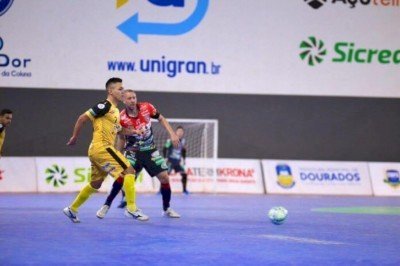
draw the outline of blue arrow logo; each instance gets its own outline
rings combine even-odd
[[[155,23],[139,22],[139,14],[137,13],[128,19],[117,27],[120,31],[136,42],[138,42],[138,35],[179,35],[184,34],[190,31],[196,27],[200,23],[204,17],[206,13],[208,8],[209,0],[198,0],[196,9],[187,19],[179,23]]]

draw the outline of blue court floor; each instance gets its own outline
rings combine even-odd
[[[80,210],[81,224],[73,224],[62,212],[63,207],[68,206],[76,194],[0,194],[0,265],[13,265],[26,264],[47,265],[51,264],[64,265],[84,264],[89,265],[99,264],[110,265],[311,265],[400,265],[400,198],[346,197],[255,195],[215,195],[193,194],[185,196],[179,194],[173,195],[172,207],[182,215],[182,219],[169,219],[161,216],[161,199],[160,195],[138,194],[138,205],[151,217],[149,222],[140,222],[125,217],[121,209],[116,208],[116,201],[104,221],[99,219],[94,215],[105,199],[106,194],[95,194]],[[274,225],[268,221],[267,212],[272,206],[285,206],[290,213],[284,225]]]

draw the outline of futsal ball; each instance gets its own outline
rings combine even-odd
[[[277,224],[277,225],[282,224],[285,220],[288,214],[288,211],[283,207],[274,207],[269,210],[268,215],[272,223]]]

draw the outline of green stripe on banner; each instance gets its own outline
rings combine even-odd
[[[361,214],[382,215],[400,215],[400,207],[370,207],[366,206],[368,207],[343,207],[323,208],[319,208],[311,209],[311,211],[318,212],[335,213],[356,214]]]

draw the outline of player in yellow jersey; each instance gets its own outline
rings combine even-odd
[[[5,128],[11,123],[12,119],[12,111],[8,109],[3,109],[0,113],[0,157],[1,159],[2,149],[2,148],[5,138],[6,131]]]
[[[74,145],[77,141],[77,139],[83,125],[90,120],[93,125],[93,138],[88,153],[91,164],[91,180],[80,192],[71,205],[63,209],[64,214],[75,223],[81,222],[77,216],[79,207],[94,193],[100,188],[104,180],[108,174],[121,181],[126,192],[127,204],[125,215],[141,221],[147,221],[149,218],[140,211],[136,206],[135,181],[135,171],[128,161],[114,146],[117,133],[126,134],[134,134],[136,130],[128,128],[123,129],[120,125],[119,111],[117,107],[118,102],[122,100],[123,92],[122,80],[119,78],[111,78],[106,83],[107,99],[97,104],[86,112],[79,116],[75,125],[72,136],[66,145]]]

